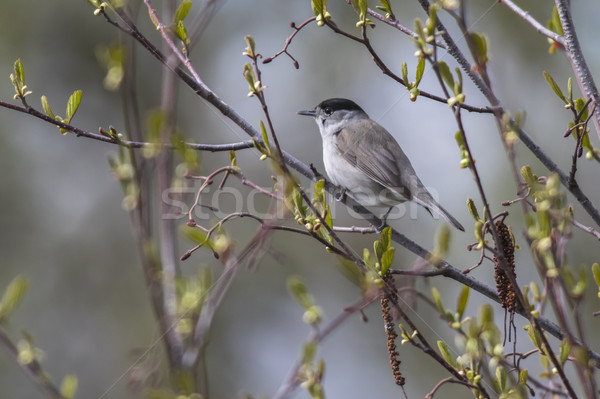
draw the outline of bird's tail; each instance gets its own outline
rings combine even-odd
[[[422,195],[415,195],[413,198],[414,201],[420,205],[426,208],[430,213],[434,213],[442,217],[446,220],[456,228],[464,232],[465,230],[461,223],[455,218],[438,203],[434,200],[430,193],[427,192],[423,193],[419,193]]]

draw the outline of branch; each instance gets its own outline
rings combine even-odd
[[[353,314],[378,299],[378,295],[368,299],[362,299],[352,306],[346,308],[327,325],[321,330],[314,329],[310,334],[306,342],[311,342],[316,344],[320,343],[336,329],[340,325],[344,322]],[[272,399],[283,399],[288,397],[289,395],[300,383],[297,377],[300,369],[303,363],[301,357],[294,364],[288,374],[288,375],[273,396]]]
[[[168,143],[157,143],[123,140],[118,140],[96,133],[91,132],[63,122],[58,121],[31,107],[26,107],[0,101],[0,107],[9,109],[27,114],[42,120],[53,125],[64,129],[69,132],[73,133],[78,137],[84,137],[102,142],[114,144],[128,148],[136,149],[148,147],[158,147],[168,149],[175,149],[175,145]],[[246,149],[255,147],[253,141],[248,140],[234,143],[220,144],[200,144],[188,142],[184,143],[184,146],[201,151],[217,152]]]
[[[382,22],[392,27],[409,36],[414,39],[418,39],[418,35],[415,32],[404,26],[399,23],[395,17],[392,17],[392,19],[389,19],[379,13],[375,11],[370,8],[367,8],[367,13]],[[447,46],[444,42],[436,40],[435,45],[447,50]]]
[[[586,62],[578,40],[570,9],[570,1],[566,0],[555,0],[556,6],[564,33],[564,38],[567,55],[569,59],[581,90],[588,98],[592,98],[595,103],[596,114],[593,120],[599,137],[600,137],[600,95],[596,86],[591,72]]]
[[[21,367],[34,382],[52,399],[64,399],[64,398],[60,391],[50,380],[46,372],[42,368],[40,364],[37,360],[34,360],[29,363],[25,364],[19,360],[19,350],[13,343],[2,328],[0,328],[0,343],[4,346],[11,357],[15,359],[15,362],[21,366]]]
[[[205,85],[197,82],[179,67],[173,68],[177,74],[194,92],[207,101],[254,139],[262,144],[261,136],[256,129]],[[447,269],[444,275],[462,284],[467,285],[476,291],[499,303],[498,297],[495,290],[475,279],[462,273],[447,262],[442,260],[439,267]],[[426,249],[392,228],[392,240],[423,259],[428,259],[431,253]],[[560,172],[556,165],[522,129],[516,129],[518,135],[530,150],[552,171]],[[119,28],[136,39],[156,58],[165,65],[166,60],[162,53],[141,34],[134,25],[130,25],[130,30]],[[316,181],[316,176],[311,168],[285,151],[282,151],[286,164],[312,181]],[[444,35],[444,39],[450,48],[449,52],[463,62],[458,61],[461,66],[474,82],[481,82],[479,76],[473,73],[469,64],[451,38]],[[382,226],[381,220],[365,208],[346,196],[343,202],[358,212],[366,220],[375,226]],[[594,220],[600,225],[600,215],[580,189],[576,187],[570,190],[589,213],[595,214]],[[564,334],[557,325],[544,317],[540,317],[538,321],[539,325],[552,335],[559,339],[564,339]],[[600,354],[589,350],[588,355],[596,361],[597,367],[600,367]],[[326,180],[325,189],[332,194],[336,191],[336,187]],[[482,92],[490,99],[495,99],[494,95],[483,85]],[[562,184],[566,184],[566,178],[563,173],[561,179]],[[427,0],[418,0],[428,8]],[[492,104],[497,104],[497,100]]]
[[[538,33],[551,39],[559,44],[563,47],[565,46],[565,41],[564,37],[551,30],[547,28],[530,15],[530,13],[522,9],[510,0],[498,0],[499,3],[502,3],[532,26]]]
[[[383,73],[407,88],[407,83],[399,76],[392,72],[380,58],[371,45],[366,35],[361,38],[348,33],[338,27],[334,22],[325,19],[324,22],[327,26],[335,32],[352,40],[362,44],[367,48],[373,58],[373,60]],[[467,111],[479,113],[491,113],[495,111],[487,107],[485,108],[477,107],[465,104],[461,104],[461,107]],[[442,97],[423,91],[419,90],[419,96],[422,96],[447,105],[446,99]]]
[[[563,186],[574,196],[584,209],[592,218],[596,223],[596,224],[600,226],[600,212],[583,192],[577,184],[570,184],[568,177],[557,165],[533,140],[523,129],[517,126],[513,126],[514,130],[517,134],[519,138],[525,145],[542,163],[548,170],[557,174]]]

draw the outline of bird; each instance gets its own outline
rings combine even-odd
[[[383,127],[371,119],[363,109],[353,101],[345,98],[331,98],[321,102],[312,110],[298,111],[299,115],[309,116],[314,118],[319,128],[323,144],[323,161],[326,173],[333,184],[341,188],[343,195],[348,194],[364,206],[389,206],[385,219],[394,206],[407,201],[412,201],[425,208],[431,215],[436,214],[444,218],[457,229],[464,231],[464,227],[436,201],[417,175],[410,161],[394,137]]]

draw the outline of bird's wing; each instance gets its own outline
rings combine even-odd
[[[376,182],[394,191],[410,200],[412,196],[410,188],[403,181],[399,164],[407,165],[411,170],[410,162],[396,141],[390,133],[378,124],[369,120],[362,120],[353,124],[353,129],[341,129],[337,134],[337,147],[342,157],[348,162],[359,169]]]

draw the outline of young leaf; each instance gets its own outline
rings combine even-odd
[[[532,324],[524,327],[525,328],[527,329],[529,338],[532,342],[538,349],[542,349],[542,342],[541,337],[539,333]]]
[[[559,359],[561,364],[563,364],[566,362],[571,351],[571,347],[567,338],[565,338],[561,341],[560,348]]]
[[[480,219],[476,206],[473,199],[472,198],[468,198],[467,203],[467,207],[471,215],[475,220],[475,221],[479,221]]]
[[[422,78],[425,66],[425,59],[423,58],[419,58],[416,74],[416,80],[415,85],[418,86]]]
[[[449,88],[453,89],[455,85],[453,76],[448,66],[445,62],[439,60],[438,64],[438,68],[441,75],[443,79],[446,83]]]
[[[22,63],[20,59],[17,59],[14,64],[15,77],[20,85],[22,87],[25,83],[24,69]]]
[[[449,248],[450,238],[451,233],[449,228],[446,224],[442,224],[438,230],[436,238],[436,249],[435,251],[438,256],[443,256],[447,253]]]
[[[287,286],[288,290],[293,297],[300,305],[303,309],[307,310],[313,306],[314,306],[314,301],[311,294],[308,291],[305,285],[302,281],[298,276],[290,276],[287,281]]]
[[[472,41],[475,46],[476,55],[477,57],[478,63],[482,64],[486,64],[488,62],[487,47],[487,41],[485,36],[474,33],[470,33],[470,37]]]
[[[408,84],[408,71],[407,64],[406,62],[402,62],[401,68],[402,78],[406,84],[407,82]]]
[[[457,303],[457,307],[458,319],[462,319],[467,303],[469,295],[469,288],[468,286],[464,286],[459,295]]]
[[[8,286],[4,294],[0,303],[0,321],[11,315],[15,309],[22,301],[28,290],[29,282],[27,278],[23,275],[19,275],[13,279]]]
[[[389,227],[385,227],[381,233],[380,238],[381,244],[384,251],[390,248],[391,242],[391,228]]]
[[[387,272],[393,261],[394,254],[395,252],[395,248],[391,247],[384,252],[381,259],[381,275],[384,276]]]
[[[82,96],[82,91],[80,90],[76,90],[70,97],[68,101],[66,112],[66,123],[70,123],[76,112],[80,104]]]
[[[527,383],[528,375],[528,370],[526,369],[524,369],[520,372],[519,377],[519,384],[524,385]]]
[[[74,398],[77,391],[78,385],[78,380],[76,376],[72,374],[64,376],[60,389],[61,395],[66,399],[70,399]]]
[[[268,135],[264,124],[262,120],[261,119],[260,124],[261,132],[264,145],[268,149],[270,148]]]
[[[187,35],[187,30],[183,21],[180,20],[175,27],[175,33],[178,39],[180,39],[185,45],[189,44],[189,39]]]
[[[184,0],[178,7],[174,16],[174,25],[176,25],[181,21],[183,21],[188,14],[192,6],[192,2],[189,0]]]
[[[545,78],[549,85],[558,97],[566,104],[568,104],[568,102],[561,90],[560,88],[551,76],[547,71],[544,71],[543,74]]]
[[[447,363],[449,363],[452,367],[456,368],[456,365],[452,356],[452,355],[451,351],[449,347],[444,341],[438,340],[437,342],[440,353]]]
[[[600,264],[596,263],[595,262],[592,266],[592,270],[595,281],[600,291]]]
[[[46,115],[54,119],[56,119],[56,118],[50,107],[47,99],[45,95],[44,94],[41,98],[42,106]]]
[[[439,292],[436,287],[432,287],[432,294],[434,302],[436,306],[436,307],[441,314],[445,313],[445,309],[440,296]]]
[[[496,376],[500,389],[501,392],[504,392],[506,388],[507,376],[507,374],[504,368],[505,367],[500,366],[496,368]]]

